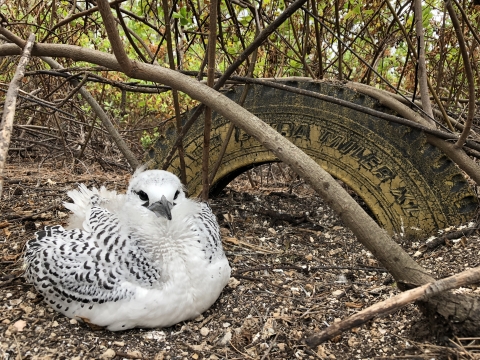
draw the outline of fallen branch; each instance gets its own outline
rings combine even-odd
[[[435,295],[448,290],[474,283],[480,282],[480,266],[446,278],[433,282],[424,285],[404,292],[389,299],[376,304],[365,309],[359,312],[347,319],[333,324],[324,330],[307,338],[305,341],[308,346],[314,348],[327,340],[340,334],[345,331],[358,326],[377,316],[385,315],[415,301],[424,301]]]
[[[2,197],[3,187],[3,175],[7,157],[13,126],[13,122],[15,113],[16,101],[20,86],[25,73],[25,68],[30,59],[31,51],[32,51],[35,39],[35,34],[32,33],[28,38],[18,65],[6,95],[4,110],[0,127],[0,198]]]

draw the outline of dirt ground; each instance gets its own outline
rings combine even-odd
[[[210,203],[222,228],[224,247],[235,275],[212,308],[196,319],[163,329],[137,329],[121,332],[95,331],[79,321],[66,318],[48,307],[34,289],[22,276],[22,258],[25,242],[32,238],[35,231],[46,225],[67,223],[68,214],[61,204],[66,198],[66,191],[83,182],[89,186],[105,184],[108,188],[124,191],[129,177],[126,171],[116,168],[57,166],[24,159],[8,164],[0,213],[0,358],[5,359],[317,359],[480,359],[480,339],[460,339],[429,322],[416,305],[410,305],[385,317],[375,319],[313,349],[309,349],[302,341],[304,337],[379,301],[399,293],[394,281],[314,192],[284,166],[266,165],[251,172],[254,188],[245,174],[240,176]],[[476,232],[470,236],[452,240],[431,250],[426,249],[424,240],[415,242],[399,239],[400,244],[438,279],[480,265],[480,238]],[[479,295],[480,289],[473,286],[457,290]]]

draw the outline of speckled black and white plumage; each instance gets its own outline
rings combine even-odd
[[[25,258],[27,278],[45,298],[52,307],[69,317],[81,319],[114,331],[137,327],[163,327],[196,317],[213,304],[228,281],[230,274],[230,267],[223,251],[217,221],[209,206],[186,198],[181,184],[177,177],[170,173],[158,170],[140,171],[132,177],[127,194],[121,195],[103,188],[88,190],[84,185],[68,194],[75,201],[64,205],[73,212],[68,230],[60,226],[50,226],[36,233],[36,238],[27,243]]]

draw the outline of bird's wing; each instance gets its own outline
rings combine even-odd
[[[221,241],[220,230],[216,217],[213,213],[210,207],[207,203],[199,203],[200,209],[194,217],[194,226],[200,237],[205,244],[205,245],[210,262],[214,258],[218,256],[223,256],[223,250]]]
[[[27,265],[26,276],[47,299],[60,310],[62,302],[67,307],[72,301],[91,304],[107,302],[130,298],[134,293],[136,287],[151,287],[160,277],[160,271],[153,267],[146,254],[141,248],[137,247],[135,238],[119,225],[118,218],[105,209],[94,205],[89,211],[87,225],[89,231],[78,229],[66,230],[60,226],[52,226],[36,233],[36,239],[31,240],[27,245],[25,260]]]

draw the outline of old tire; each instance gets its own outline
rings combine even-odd
[[[317,99],[259,85],[251,86],[244,107],[270,125],[313,158],[328,172],[345,183],[361,197],[375,216],[380,225],[390,232],[402,233],[406,235],[423,236],[450,225],[455,225],[471,219],[477,206],[477,200],[460,171],[441,151],[427,142],[425,136],[419,131],[344,107]],[[218,191],[237,175],[255,165],[278,161],[274,155],[241,129],[236,128],[231,139],[219,170],[212,185],[212,191]],[[188,187],[189,193],[194,195],[200,193],[203,134],[203,119],[199,118],[184,140]],[[323,82],[286,80],[285,84],[333,96],[374,109],[392,113],[371,98],[357,93],[338,84]],[[215,163],[230,122],[214,112],[213,118],[210,157],[211,164]],[[147,155],[154,160],[154,167],[161,166],[176,137],[175,130],[170,127]],[[243,86],[238,86],[225,94],[235,102],[239,99]],[[175,156],[169,170],[179,175],[179,159]]]

